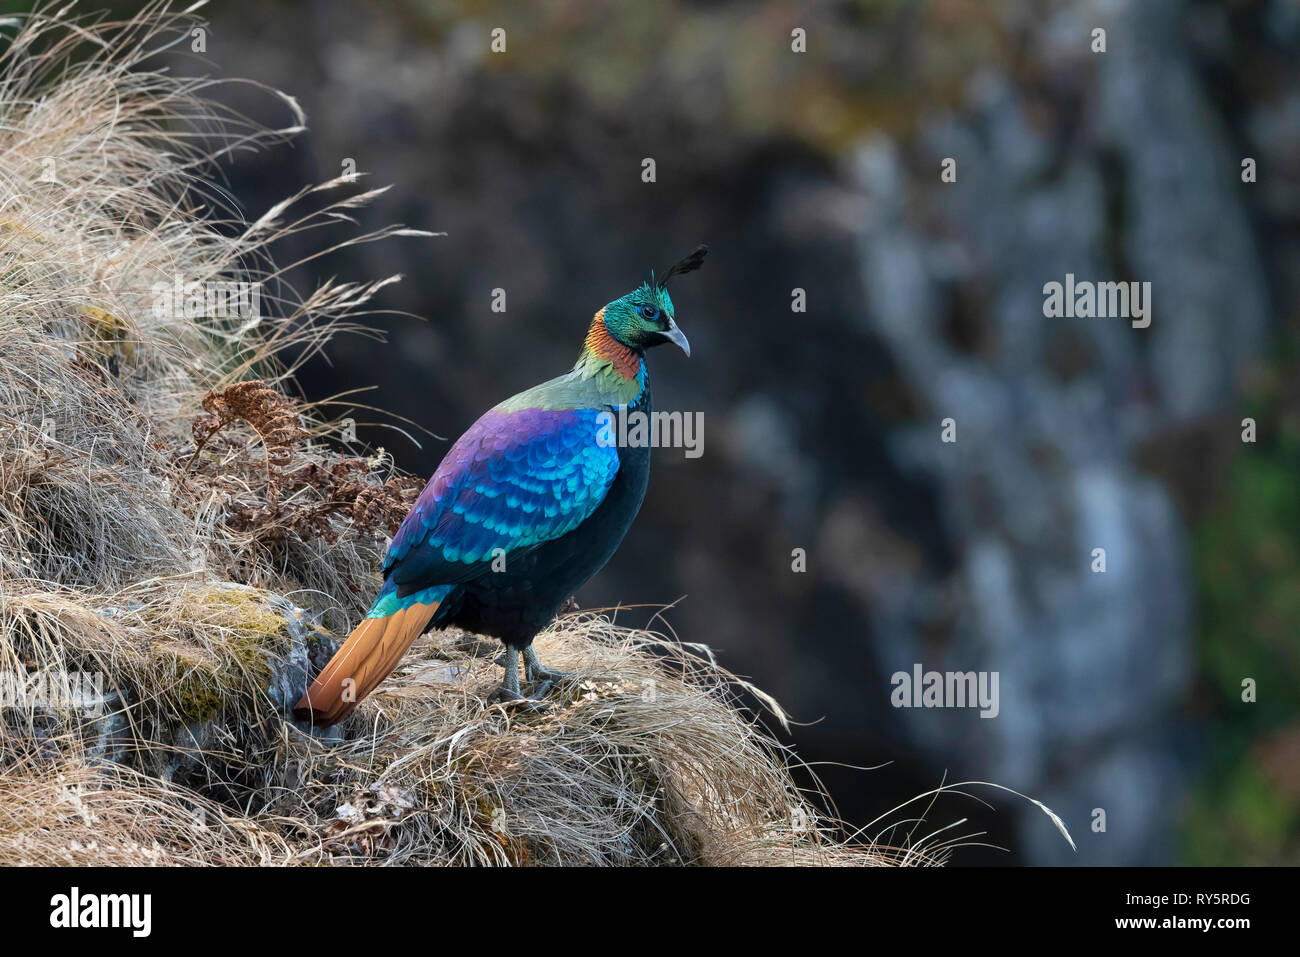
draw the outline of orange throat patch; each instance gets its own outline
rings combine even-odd
[[[636,350],[620,342],[611,335],[604,322],[602,309],[595,314],[586,337],[584,351],[598,360],[609,364],[616,373],[627,380],[636,379],[640,369],[640,358]]]

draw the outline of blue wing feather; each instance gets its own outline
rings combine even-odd
[[[600,410],[521,409],[512,411],[492,410],[485,414],[452,446],[394,537],[383,563],[384,574],[400,593],[469,580],[488,568],[498,547],[506,556],[567,534],[592,515],[607,494],[619,467],[617,448],[598,442]]]

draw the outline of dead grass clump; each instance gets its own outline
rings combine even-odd
[[[209,392],[203,399],[204,411],[191,422],[196,445],[185,466],[185,476],[197,475],[208,488],[219,489],[227,496],[226,524],[235,531],[249,534],[249,540],[269,544],[318,541],[333,545],[346,529],[361,529],[376,533],[394,534],[422,488],[423,482],[414,476],[394,475],[378,484],[374,476],[383,460],[335,455],[311,456],[302,446],[311,434],[301,427],[297,404],[261,380],[247,380],[222,390]],[[236,422],[246,423],[261,444],[263,460],[259,463],[247,437],[226,428]],[[335,516],[351,520],[340,524]]]
[[[216,802],[119,765],[92,766],[77,762],[46,765],[19,764],[0,768],[0,858],[6,866],[196,866],[270,864],[285,860],[291,851],[279,835]]]
[[[795,787],[787,766],[789,758],[763,729],[738,710],[732,691],[740,683],[699,650],[648,633],[620,628],[600,614],[587,613],[564,617],[538,639],[540,655],[576,675],[554,694],[554,710],[538,716],[484,703],[499,680],[494,651],[481,656],[482,642],[454,633],[423,638],[409,664],[380,688],[344,726],[347,742],[329,745],[314,740],[303,756],[312,779],[329,784],[324,790],[300,788],[297,795],[326,827],[313,832],[319,843],[299,855],[334,862],[365,860],[380,852],[389,860],[406,863],[517,864],[845,863],[875,861],[873,853],[844,850],[813,800]]]

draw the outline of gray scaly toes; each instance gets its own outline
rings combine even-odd
[[[505,654],[497,660],[505,669],[502,684],[488,696],[488,703],[503,703],[511,707],[532,711],[544,711],[550,708],[549,702],[523,696],[520,690],[518,671],[518,662],[515,654],[508,649]]]
[[[541,682],[535,693],[539,696],[544,694],[552,688],[557,682],[567,678],[574,677],[573,673],[545,667],[541,664],[533,647],[529,645],[523,652],[525,666],[526,678],[531,682]]]

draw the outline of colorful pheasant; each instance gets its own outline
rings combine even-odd
[[[535,693],[541,695],[564,674],[543,667],[530,644],[569,597],[607,563],[639,511],[648,483],[650,448],[620,447],[610,442],[609,415],[620,410],[651,412],[651,396],[644,351],[670,341],[689,353],[689,343],[677,326],[666,285],[671,276],[699,269],[708,248],[702,245],[683,261],[595,313],[578,361],[569,373],[522,392],[487,412],[452,446],[394,537],[382,564],[384,583],[367,616],[328,663],[293,710],[297,718],[327,725],[340,721],[391,672],[414,639],[425,630],[452,625],[501,639],[506,646],[504,679],[494,698],[523,701],[516,654],[523,654],[527,680],[541,682]]]

